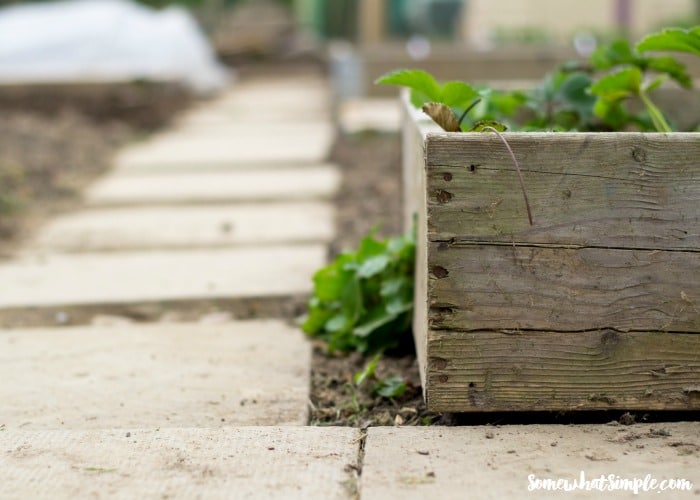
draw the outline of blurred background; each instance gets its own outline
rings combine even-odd
[[[584,2],[549,0],[0,0],[0,239],[0,259],[7,248],[7,238],[21,233],[18,215],[47,202],[46,213],[54,213],[58,203],[74,203],[82,187],[109,168],[111,155],[124,145],[164,128],[199,98],[217,94],[250,73],[263,72],[275,77],[312,72],[326,76],[332,93],[333,122],[341,132],[378,131],[390,133],[361,148],[339,134],[330,157],[367,172],[354,178],[367,182],[357,192],[366,194],[380,184],[394,190],[398,173],[400,112],[396,87],[373,85],[375,79],[390,70],[421,67],[440,80],[459,79],[473,84],[490,83],[494,88],[529,89],[565,61],[584,58],[598,46],[621,36],[637,42],[644,34],[669,26],[689,27],[700,23],[700,0],[588,0]],[[682,91],[667,94],[659,104],[678,111],[678,122],[694,130],[698,126],[697,95]],[[695,80],[700,78],[699,62],[681,56]],[[377,207],[399,196],[388,190],[377,197]],[[346,220],[374,223],[375,217],[350,213]],[[383,168],[390,173],[381,183],[370,176]],[[350,205],[357,206],[357,193],[347,197]]]
[[[315,59],[330,69],[340,97],[392,92],[390,88],[373,86],[372,81],[380,74],[401,67],[421,67],[444,79],[460,78],[469,81],[537,79],[563,61],[588,55],[597,44],[621,36],[637,41],[643,34],[665,26],[693,26],[700,17],[700,0],[590,0],[583,2],[552,0],[349,0],[137,0],[140,5],[160,9],[185,8],[206,36],[217,58],[233,66],[266,60],[280,63],[299,58]],[[18,5],[49,5],[137,3],[133,0],[104,0],[40,1],[0,0],[0,20]],[[9,69],[4,64],[9,49],[0,45],[0,80]],[[42,34],[30,28],[23,33],[29,37],[38,37]]]

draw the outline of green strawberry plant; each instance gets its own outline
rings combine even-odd
[[[700,57],[700,26],[696,26],[686,30],[678,28],[669,28],[647,36],[637,45],[637,50],[642,52],[655,51],[686,52]]]
[[[692,81],[683,64],[670,55],[649,55],[648,52],[677,51],[700,55],[700,26],[689,29],[669,29],[647,36],[633,48],[626,40],[618,40],[598,48],[590,57],[587,65],[572,63],[564,64],[542,81],[540,85],[529,91],[506,92],[484,87],[477,89],[462,82],[451,82],[441,85],[430,75],[420,70],[399,70],[382,76],[375,82],[381,84],[400,85],[411,89],[411,103],[420,107],[429,102],[442,104],[450,109],[455,118],[460,116],[458,130],[465,131],[480,130],[478,124],[485,120],[490,120],[509,128],[523,130],[580,131],[627,130],[633,127],[643,131],[671,132],[672,128],[650,96],[668,78],[685,88],[692,88]],[[476,126],[463,123],[463,114],[477,100],[481,101],[473,109]],[[644,112],[630,112],[625,105],[632,99],[638,99],[644,106]],[[443,126],[444,121],[436,120]]]
[[[318,337],[327,342],[329,351],[358,351],[362,353],[372,353],[396,346],[404,340],[410,340],[413,299],[413,280],[415,248],[414,236],[401,236],[379,241],[371,234],[361,240],[358,250],[341,253],[332,263],[316,272],[313,278],[314,284],[313,295],[308,304],[309,311],[301,327],[310,336]]]
[[[313,294],[308,303],[308,312],[301,326],[307,335],[325,340],[329,352],[357,351],[363,354],[377,353],[364,370],[354,377],[355,387],[360,388],[366,380],[374,379],[370,393],[385,398],[394,398],[403,394],[408,387],[400,375],[378,378],[373,374],[379,358],[384,351],[411,342],[414,280],[415,238],[414,234],[382,240],[377,240],[372,232],[362,239],[357,250],[343,252],[333,262],[317,271],[313,277],[314,287]]]

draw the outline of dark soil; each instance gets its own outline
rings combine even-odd
[[[176,113],[186,108],[193,100],[192,96],[183,86],[170,82],[136,82],[105,84],[86,84],[6,85],[0,86],[0,109],[3,113],[14,112],[31,113],[51,121],[59,115],[66,112],[78,113],[98,126],[119,123],[126,125],[135,130],[148,131],[159,129],[168,123]]]
[[[374,228],[377,228],[377,235],[381,237],[395,236],[403,232],[402,224],[401,175],[400,167],[401,157],[400,138],[398,134],[366,132],[352,135],[338,135],[330,153],[330,160],[341,167],[343,178],[340,191],[337,197],[337,236],[332,245],[332,257],[343,250],[356,247],[361,238]]]
[[[189,97],[176,88],[164,85],[120,84],[120,85],[0,87],[0,242],[0,258],[9,256],[17,245],[47,215],[72,208],[79,201],[81,190],[109,167],[113,155],[118,147],[163,126],[190,101]]]
[[[82,115],[72,111],[62,111],[49,118],[35,113],[15,111],[5,114],[0,122],[0,238],[3,242],[0,252],[4,256],[10,253],[17,242],[31,230],[46,214],[70,208],[78,199],[81,188],[107,168],[115,148],[131,135],[129,128],[115,123],[103,124],[98,127]]]

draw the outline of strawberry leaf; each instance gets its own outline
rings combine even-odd
[[[660,32],[649,35],[636,45],[636,49],[641,52],[652,51],[663,51],[686,52],[700,56],[700,25],[687,30],[676,28],[666,29]]]

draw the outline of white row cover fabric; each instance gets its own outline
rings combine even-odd
[[[156,10],[125,0],[69,0],[63,1],[13,6],[0,9],[0,83],[110,82],[140,79],[163,81],[180,81],[198,92],[213,92],[227,85],[233,74],[217,61],[212,49],[189,12],[179,6]]]

